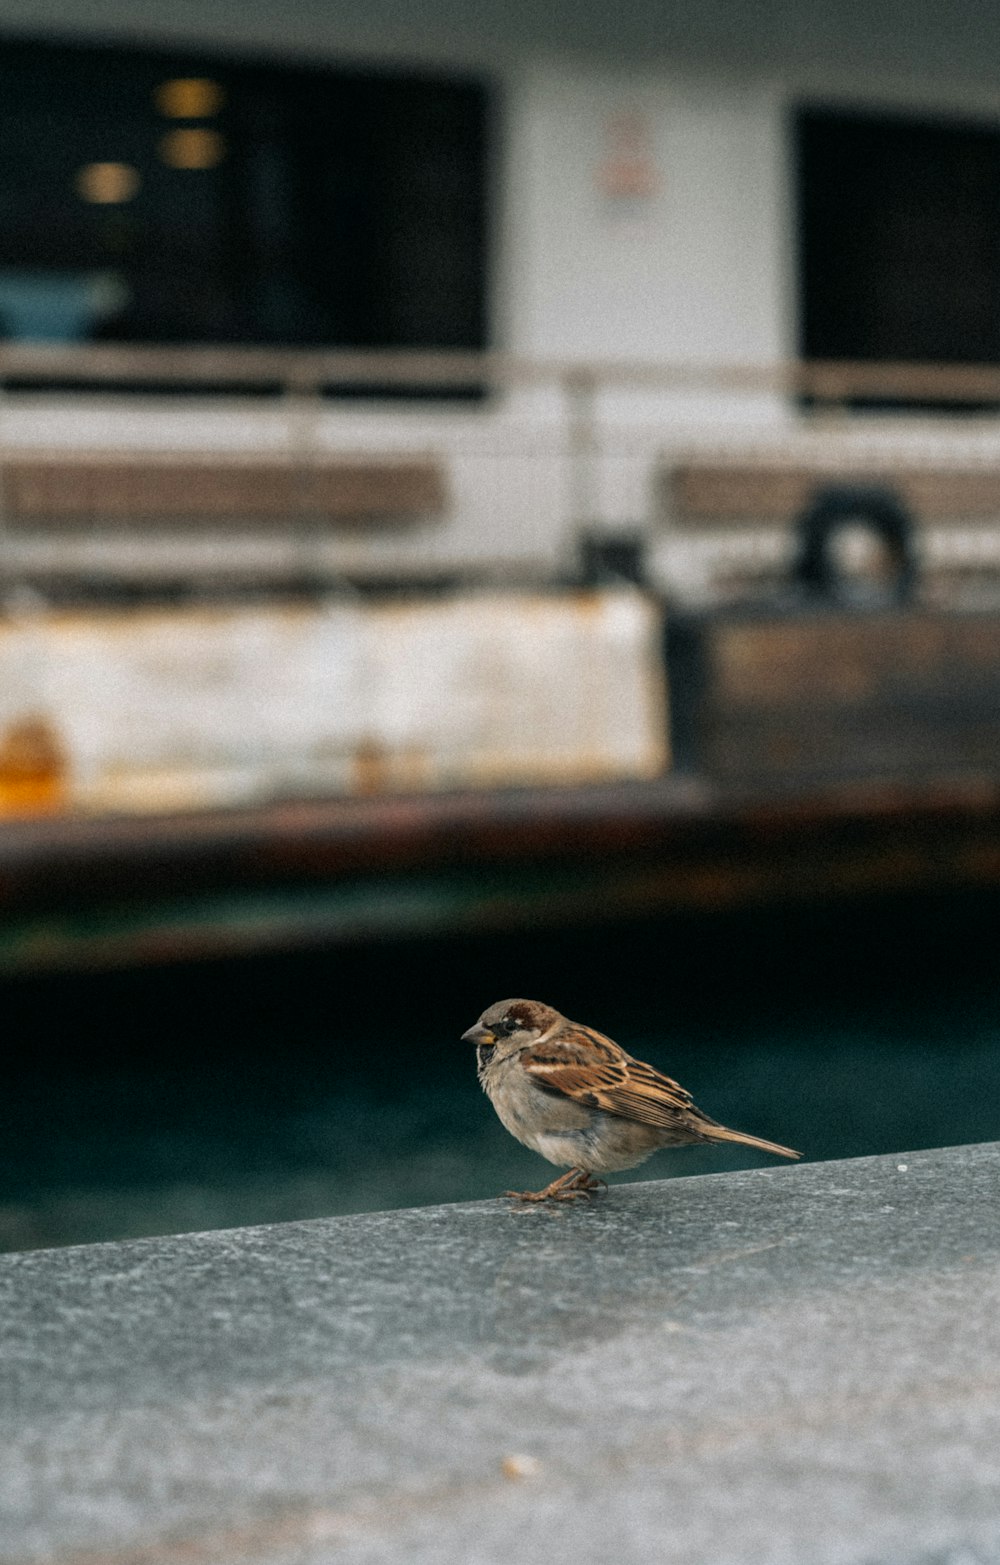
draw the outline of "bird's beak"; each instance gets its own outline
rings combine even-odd
[[[462,1041],[478,1045],[483,1044],[492,1044],[495,1040],[495,1035],[490,1029],[478,1022],[462,1034]]]

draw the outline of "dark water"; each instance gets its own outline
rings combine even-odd
[[[491,1196],[509,1185],[540,1186],[551,1170],[502,1131],[476,1084],[471,1053],[457,1038],[488,1002],[516,993],[542,998],[595,1025],[679,1078],[708,1112],[728,1123],[798,1146],[815,1159],[1000,1138],[1000,974],[996,954],[1000,892],[658,921],[625,928],[408,944],[134,973],[21,980],[0,988],[0,1016],[8,1043],[0,1170],[0,1248],[16,1248]],[[694,1149],[659,1155],[632,1178],[719,1171],[767,1160],[735,1150]]]

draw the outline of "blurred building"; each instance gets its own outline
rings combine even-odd
[[[992,10],[978,0],[848,3],[554,0],[385,0],[159,7],[145,0],[7,0],[0,41],[0,814],[99,815],[87,852],[125,881],[135,839],[106,819],[319,798],[528,785],[650,783],[643,804],[597,798],[593,841],[575,837],[575,796],[546,839],[553,853],[604,851],[633,807],[654,835],[693,806],[670,760],[722,786],[804,787],[820,780],[975,772],[993,809],[1000,655],[1000,124]],[[174,854],[178,886],[224,826],[141,837],[149,875]],[[306,829],[271,815],[250,823],[218,885],[259,874],[253,843]],[[794,523],[828,485],[841,486],[840,510],[814,554],[800,557]],[[46,824],[69,879],[59,895],[86,907],[73,820]],[[497,837],[474,800],[440,840],[485,833],[470,857],[494,853]],[[390,837],[388,809],[363,815],[364,852],[373,865]],[[4,849],[49,874],[49,837],[16,837]],[[332,861],[313,842],[286,874],[324,879]],[[640,894],[654,906],[673,893],[674,847],[657,836],[671,869]],[[539,807],[534,795],[509,829],[515,858]],[[418,811],[394,822],[434,861]],[[353,833],[350,819],[317,815],[309,831]],[[797,587],[825,591],[817,625]],[[28,930],[25,950],[56,950]]]
[[[85,360],[8,357],[0,439],[23,463],[5,479],[8,569],[120,576],[332,571],[354,582],[519,576],[533,582],[575,569],[581,528],[641,538],[656,582],[678,596],[698,597],[730,572],[774,570],[787,544],[773,487],[744,509],[706,495],[704,474],[677,486],[677,468],[690,460],[822,471],[961,472],[980,478],[1000,460],[992,424],[966,423],[962,436],[872,417],[816,444],[809,397],[773,369],[795,360],[993,365],[1000,349],[1000,132],[988,10],[980,4],[830,5],[625,1],[621,6],[433,3],[231,5],[166,11],[149,3],[10,0],[0,39],[0,321],[7,343],[501,351],[515,358],[501,373],[445,370],[305,376],[335,394],[322,400],[274,394],[304,388],[294,363],[199,364],[177,398],[156,356],[102,368],[101,397]],[[362,500],[257,500],[257,507],[339,522],[265,540],[238,486],[214,498],[185,475],[161,518],[191,510],[226,524],[185,536],[126,535],[122,523],[144,510],[135,474],[24,473],[41,450],[47,454],[248,460],[371,456]],[[939,502],[927,548],[940,565],[991,563],[990,521],[1000,499],[992,490],[956,515]],[[910,382],[860,401],[892,413],[940,407],[932,384]],[[385,466],[417,459],[402,492]]]

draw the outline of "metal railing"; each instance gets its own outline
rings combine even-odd
[[[40,387],[57,383],[124,386],[135,384],[274,387],[286,393],[318,394],[330,386],[363,390],[468,389],[559,384],[571,398],[585,397],[600,389],[640,388],[665,390],[769,392],[826,403],[868,398],[962,405],[1000,401],[1000,365],[952,364],[788,359],[767,363],[681,362],[533,357],[499,351],[294,348],[254,346],[0,343],[0,383]]]
[[[32,393],[56,392],[63,409],[78,405],[77,393],[171,391],[271,395],[253,402],[283,412],[270,451],[304,474],[319,461],[348,454],[359,429],[357,414],[372,411],[372,448],[441,457],[449,469],[457,511],[474,520],[427,547],[426,569],[467,572],[480,568],[463,549],[473,527],[497,540],[496,570],[523,570],[533,578],[565,565],[586,528],[656,523],[662,507],[650,481],[675,462],[693,426],[685,409],[698,407],[700,431],[714,443],[746,447],[748,430],[726,417],[750,398],[775,399],[777,415],[770,425],[752,424],[754,442],[769,429],[780,440],[793,428],[826,430],[829,417],[857,402],[907,403],[942,410],[1000,408],[1000,366],[785,360],[766,363],[707,363],[537,357],[500,351],[370,350],[220,345],[54,344],[0,342],[0,383],[23,431]],[[778,558],[775,538],[749,536],[705,541],[702,551],[737,561]],[[347,560],[352,550],[328,547],[304,505],[301,532],[301,559]],[[13,575],[28,544],[13,546],[0,468],[0,552]],[[409,391],[423,394],[422,418],[405,429],[398,419],[376,422]],[[109,449],[130,423],[111,407],[101,423]],[[990,465],[1000,463],[991,420],[980,427]],[[198,460],[236,456],[222,435],[217,446],[198,449]],[[102,438],[89,435],[81,444],[72,435],[60,451],[97,449]],[[401,544],[399,558],[404,573],[416,569],[415,545]],[[436,392],[463,418],[438,422]],[[622,500],[616,469],[621,467],[636,502]],[[145,455],[128,437],[119,449],[133,461]],[[782,420],[781,398],[803,417]],[[239,450],[251,460],[263,452],[243,442]],[[105,545],[120,557],[125,543],[109,539]],[[835,418],[829,427],[858,428],[854,422]],[[10,424],[2,432],[16,451]],[[193,455],[180,440],[175,454]],[[478,400],[455,403],[462,391]],[[960,427],[944,418],[941,431]],[[352,416],[337,425],[340,409]],[[155,401],[147,418],[159,419]]]

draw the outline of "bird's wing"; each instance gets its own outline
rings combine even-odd
[[[536,1085],[547,1092],[559,1093],[586,1106],[625,1118],[669,1129],[681,1126],[696,1133],[699,1122],[713,1124],[694,1105],[690,1093],[646,1063],[631,1058],[611,1040],[587,1028],[575,1026],[555,1040],[534,1045],[520,1054],[521,1064]]]

